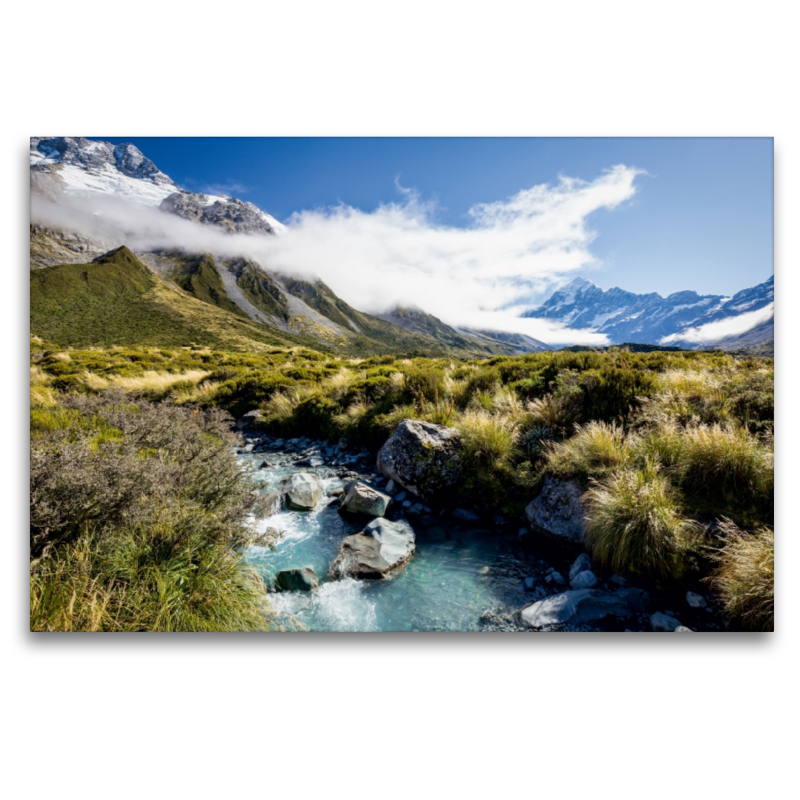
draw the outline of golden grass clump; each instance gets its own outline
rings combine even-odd
[[[115,388],[119,388],[134,395],[165,395],[174,384],[185,381],[197,383],[210,374],[208,371],[192,370],[180,374],[147,370],[140,376],[114,376],[108,379],[108,385]]]
[[[576,426],[576,433],[570,438],[562,442],[549,444],[547,456],[549,468],[554,474],[564,476],[591,476],[605,475],[632,462],[633,450],[639,439],[634,435],[626,435],[622,428],[614,424],[592,421],[583,426]]]
[[[642,575],[662,584],[668,580],[680,578],[686,572],[687,556],[695,549],[700,526],[683,516],[681,508],[668,480],[653,463],[648,462],[641,470],[625,469],[601,482],[596,482],[586,495],[590,510],[587,519],[587,543],[595,560],[609,569],[630,575]]]
[[[718,566],[708,580],[719,595],[726,613],[741,623],[744,628],[755,631],[774,631],[774,530],[764,527],[750,533],[743,531],[730,520],[723,519],[721,526],[725,539],[721,547],[715,550],[712,556]]]

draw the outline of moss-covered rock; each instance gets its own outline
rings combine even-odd
[[[460,433],[455,429],[432,423],[413,420],[404,420],[397,427],[394,433],[379,452],[377,458],[377,466],[384,475],[420,497],[429,501],[445,499],[456,485],[460,476],[459,456],[462,445]]]

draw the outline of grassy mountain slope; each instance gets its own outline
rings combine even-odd
[[[61,346],[81,347],[120,344],[146,344],[164,346],[179,346],[194,344],[236,349],[261,349],[265,346],[313,345],[308,340],[259,325],[208,302],[204,302],[164,282],[146,268],[125,246],[86,264],[63,264],[32,271],[30,275],[31,301],[31,333]]]
[[[457,349],[472,350],[477,353],[488,355],[507,354],[510,350],[499,342],[492,342],[461,333],[444,323],[436,317],[418,308],[406,308],[398,306],[386,313],[377,317],[392,324],[418,334],[430,336],[443,345]]]
[[[233,269],[237,277],[237,283],[245,296],[255,307],[272,317],[288,322],[290,316],[287,303],[283,294],[272,278],[247,259],[240,259],[229,262],[229,267]]]
[[[376,352],[398,353],[403,352],[430,355],[453,355],[476,356],[488,354],[484,345],[459,336],[442,339],[427,332],[408,330],[389,321],[356,310],[339,297],[321,279],[312,282],[290,277],[280,276],[287,291],[313,309],[343,329],[348,337],[342,348],[348,352],[357,352],[366,348]]]
[[[228,297],[220,275],[212,257],[205,254],[184,257],[171,277],[177,285],[201,301],[214,305],[239,316],[246,316],[242,310]]]

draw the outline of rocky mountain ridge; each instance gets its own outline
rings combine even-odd
[[[767,308],[774,302],[774,278],[770,277],[767,281],[739,292],[732,297],[717,295],[700,295],[693,291],[685,291],[674,293],[665,298],[656,293],[637,294],[615,287],[605,291],[586,279],[577,278],[556,292],[542,305],[523,313],[524,317],[554,320],[570,327],[588,329],[608,336],[612,344],[631,343],[660,343],[694,347],[700,346],[695,342],[679,338],[688,330]]]

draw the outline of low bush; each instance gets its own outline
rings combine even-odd
[[[66,397],[59,408],[32,409],[30,537],[31,559],[31,628],[35,630],[243,630],[268,628],[271,624],[264,603],[264,585],[242,562],[240,552],[253,536],[248,520],[260,513],[260,501],[241,472],[230,445],[230,418],[219,411],[190,411],[162,404],[124,402],[122,393],[98,398]]]

